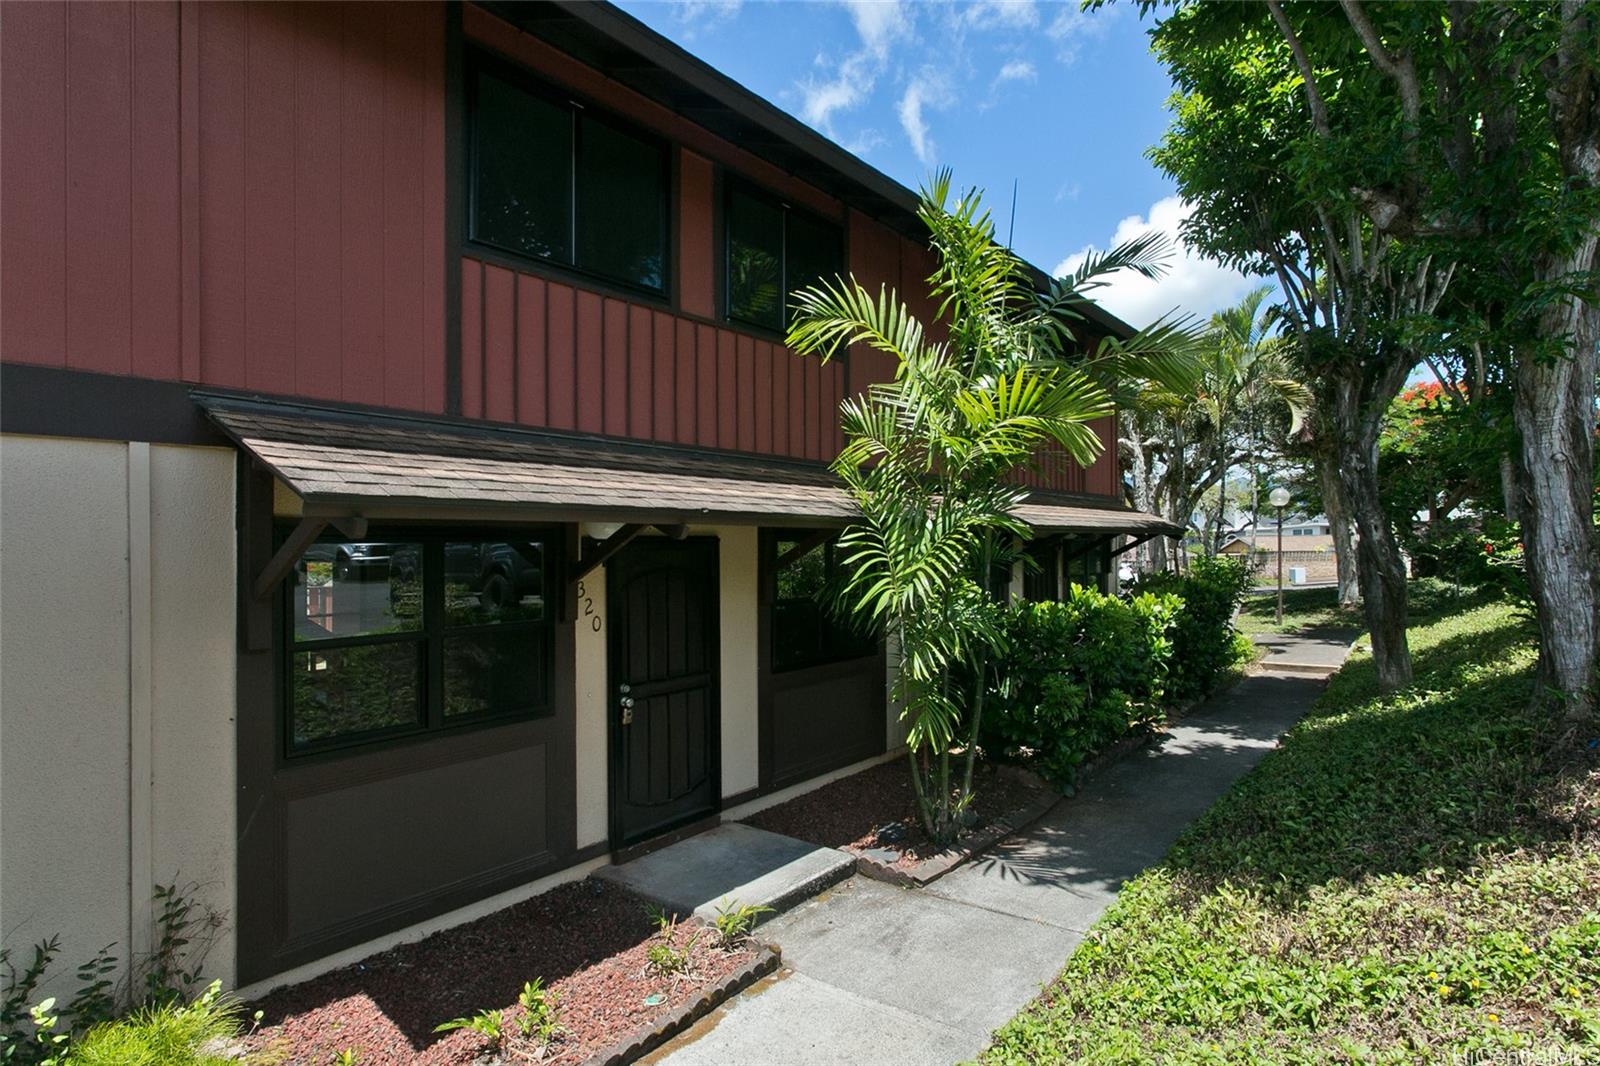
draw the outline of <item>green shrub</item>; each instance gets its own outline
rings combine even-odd
[[[1236,643],[1233,617],[1250,585],[1249,569],[1242,560],[1224,557],[1195,557],[1183,574],[1163,573],[1152,575],[1139,582],[1139,591],[1175,594],[1182,602],[1172,635],[1172,665],[1168,686],[1170,699],[1181,701],[1205,696],[1214,688],[1222,673],[1238,661],[1239,647]]]
[[[214,982],[197,1000],[188,1004],[172,1001],[136,1010],[122,1019],[96,1025],[73,1043],[63,1066],[230,1066],[237,1061],[226,1053],[226,1043],[242,1031],[241,1009],[237,1001],[221,993],[220,982]]]
[[[1124,600],[1074,585],[1065,601],[1017,604],[1007,616],[1007,651],[997,664],[992,710],[985,718],[985,747],[1010,754],[1031,753],[1047,778],[1070,784],[1083,761],[1160,712],[1173,646],[1168,636],[1181,605],[1173,595],[1144,593]]]

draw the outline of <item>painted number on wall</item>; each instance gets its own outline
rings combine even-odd
[[[592,630],[598,633],[602,628],[602,619],[594,604],[593,598],[587,595],[585,583],[580,580],[577,587],[577,595],[581,614],[588,619]]]

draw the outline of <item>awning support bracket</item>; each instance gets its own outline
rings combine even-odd
[[[591,552],[584,554],[576,563],[571,579],[573,585],[588,575],[621,550],[648,527],[644,524],[624,524],[603,541]]]
[[[838,535],[839,530],[823,529],[814,532],[801,539],[776,560],[773,569],[775,573],[783,570]]]
[[[1111,553],[1113,558],[1123,554],[1142,544],[1161,536],[1173,536],[1163,531],[1158,531],[1145,534],[1132,539]]]
[[[304,516],[257,575],[251,589],[256,599],[266,599],[291,570],[327,527],[331,525],[350,540],[360,540],[366,537],[368,529],[367,519],[359,516]]]

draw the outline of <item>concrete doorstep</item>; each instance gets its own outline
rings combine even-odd
[[[618,884],[661,906],[667,913],[713,920],[720,905],[768,906],[775,913],[788,909],[852,875],[856,864],[853,855],[738,823],[727,823],[627,863],[599,868],[592,876]]]

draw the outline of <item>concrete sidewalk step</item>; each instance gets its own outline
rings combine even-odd
[[[1320,663],[1297,662],[1270,659],[1261,661],[1256,665],[1261,673],[1284,673],[1320,677],[1328,677],[1338,670],[1338,666]]]
[[[683,917],[693,914],[707,920],[714,919],[718,906],[730,901],[738,905],[771,907],[773,912],[782,912],[849,877],[854,871],[854,857],[845,852],[815,845],[739,823],[728,823],[624,864],[602,867],[591,875],[621,885]]]

